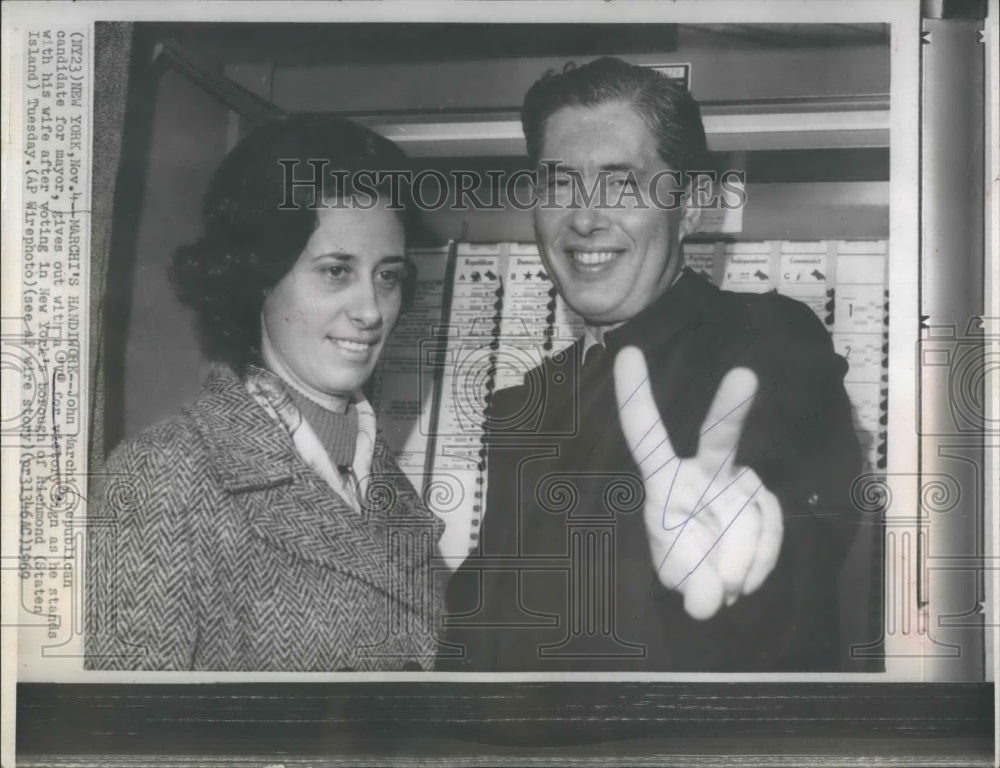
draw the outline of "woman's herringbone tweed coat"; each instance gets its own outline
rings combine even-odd
[[[210,670],[297,670],[302,671],[428,669],[432,666],[441,605],[430,567],[441,524],[427,511],[380,437],[376,442],[364,515],[356,513],[297,455],[289,433],[254,400],[231,368],[219,367],[208,380],[198,400],[179,417],[152,428],[117,449],[96,481],[88,515],[87,669]]]

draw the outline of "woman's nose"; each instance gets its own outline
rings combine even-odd
[[[371,328],[378,327],[382,321],[382,313],[374,285],[369,281],[361,281],[357,285],[351,302],[347,310],[348,316],[355,325],[364,328]]]

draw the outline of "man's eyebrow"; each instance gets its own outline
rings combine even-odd
[[[641,170],[634,165],[629,163],[610,163],[599,167],[599,170],[606,172],[632,172],[634,173]]]
[[[598,166],[598,171],[611,173],[620,172],[639,172],[641,169],[629,162],[613,162]],[[549,169],[563,173],[581,173],[581,170],[574,166],[560,164]]]

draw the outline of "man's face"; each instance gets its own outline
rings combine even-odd
[[[536,206],[534,216],[536,238],[551,277],[567,304],[591,326],[616,325],[628,320],[657,299],[675,279],[682,266],[680,238],[693,228],[682,204],[677,178],[659,155],[654,137],[642,119],[627,103],[617,101],[590,107],[565,107],[552,114],[546,122],[541,149],[542,205]],[[593,190],[602,176],[608,185],[604,203],[597,193],[589,204],[578,194],[573,198],[570,176],[577,174],[584,190]],[[560,173],[546,175],[545,162],[560,162]],[[562,203],[547,210],[546,196]],[[654,198],[649,193],[650,181],[655,179]],[[665,211],[672,199],[679,203]]]

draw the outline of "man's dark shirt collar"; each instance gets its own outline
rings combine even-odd
[[[678,279],[657,299],[622,325],[604,334],[604,342],[610,352],[614,353],[626,346],[634,345],[645,349],[654,338],[656,344],[662,344],[689,325],[712,295],[718,292],[718,288],[709,281],[689,268],[685,268]]]

